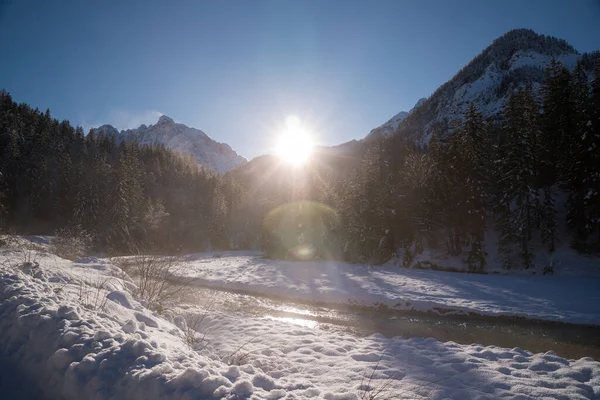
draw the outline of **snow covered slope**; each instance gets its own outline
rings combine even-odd
[[[125,130],[120,132],[111,125],[104,125],[94,130],[96,134],[103,134],[115,137],[119,143],[121,140],[134,141],[144,144],[163,144],[168,148],[181,153],[190,154],[202,165],[220,173],[224,173],[237,166],[246,163],[247,159],[237,154],[228,144],[216,142],[200,130],[175,122],[163,114],[156,124],[148,126],[142,125],[136,129]]]
[[[427,142],[433,129],[438,125],[443,125],[463,116],[470,102],[474,102],[485,117],[495,117],[501,112],[512,90],[529,83],[536,91],[544,80],[544,69],[554,58],[572,70],[578,60],[582,61],[584,67],[590,74],[594,60],[600,56],[599,51],[582,55],[564,40],[538,34],[528,29],[516,29],[508,32],[497,39],[457,73],[452,79],[441,86],[428,98],[419,104],[408,114],[402,112],[380,127],[373,130],[367,138],[378,132],[389,134],[394,131],[422,142]]]
[[[161,316],[151,312],[131,296],[132,280],[107,260],[88,258],[73,262],[35,251],[24,253],[0,249],[0,370],[7,367],[17,370],[22,378],[6,386],[7,375],[0,375],[1,399],[37,398],[28,395],[39,392],[49,399],[143,400],[236,399],[298,399],[357,400],[366,398],[429,399],[597,399],[600,394],[600,363],[588,357],[577,360],[568,360],[550,352],[535,354],[520,348],[506,349],[493,346],[463,345],[452,342],[442,343],[432,338],[387,338],[378,334],[363,338],[347,333],[296,325],[263,317],[211,310],[209,298],[207,307],[182,304]],[[185,340],[191,329],[203,340],[192,345]],[[190,328],[186,322],[199,321]]]
[[[378,127],[374,129],[367,135],[367,139],[375,138],[381,135],[389,135],[393,133],[397,128],[401,121],[408,117],[415,109],[425,102],[426,98],[420,98],[417,102],[413,108],[409,111],[402,111],[397,114],[385,123]]]

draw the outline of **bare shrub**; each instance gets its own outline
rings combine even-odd
[[[15,235],[6,235],[2,237],[4,244],[4,248],[3,253],[8,256],[3,264],[6,266],[18,267],[23,266],[30,266],[31,268],[35,268],[39,267],[38,260],[40,253],[44,251],[44,248],[38,244],[23,237]]]
[[[86,309],[94,311],[106,311],[106,307],[108,300],[107,293],[111,288],[111,281],[113,278],[109,276],[99,275],[97,277],[93,278],[88,282],[82,279],[79,283],[78,294],[78,301]]]
[[[55,231],[55,237],[51,240],[52,252],[62,258],[73,260],[80,258],[86,255],[92,243],[92,236],[84,230],[77,226],[75,227],[59,229]]]
[[[190,314],[184,317],[186,324],[184,332],[184,339],[190,350],[200,350],[204,348],[208,342],[206,338],[208,334],[207,328],[203,326],[206,318],[210,315],[216,300],[216,296],[212,295],[208,303],[204,308],[202,313]]]
[[[393,376],[386,380],[374,386],[372,384],[376,372],[382,359],[385,354],[385,350],[380,356],[376,364],[367,378],[366,374],[367,370],[364,371],[358,390],[357,396],[362,400],[386,400],[398,398],[397,394],[393,392],[392,384],[397,376]]]
[[[206,337],[209,332],[203,328],[203,324],[204,320],[208,314],[207,312],[203,314],[198,314],[190,315],[185,318],[186,324],[184,332],[184,338],[185,342],[190,350],[199,350],[203,349],[206,345],[207,341]]]
[[[245,350],[245,347],[254,341],[258,336],[254,336],[243,343],[232,352],[228,354],[223,357],[223,361],[230,365],[234,365],[238,366],[242,365],[247,364],[249,360],[252,353],[255,353],[272,348],[270,346],[258,348],[253,350]]]
[[[173,256],[143,255],[136,255],[136,256],[118,259],[113,260],[120,268],[131,276],[137,285],[133,294],[139,299],[143,301],[148,308],[161,313],[168,305],[177,300],[189,290],[189,286],[182,282],[178,276],[182,273],[184,267],[180,258]]]

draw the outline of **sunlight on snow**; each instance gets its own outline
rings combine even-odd
[[[317,327],[319,322],[302,318],[286,317],[266,316],[266,318],[272,320],[285,322],[296,325],[313,329]]]

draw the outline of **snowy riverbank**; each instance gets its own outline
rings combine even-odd
[[[134,399],[249,398],[264,399],[293,398],[358,399],[365,392],[383,389],[381,397],[446,399],[539,398],[595,399],[600,395],[600,363],[588,358],[567,361],[551,352],[535,354],[519,348],[505,349],[492,346],[462,345],[451,342],[442,343],[430,338],[387,338],[377,335],[361,338],[348,334],[294,325],[284,321],[206,310],[198,306],[182,304],[161,316],[152,313],[131,297],[131,280],[107,260],[90,258],[73,263],[54,256],[31,253],[26,255],[40,265],[23,263],[22,255],[3,252],[0,260],[0,359],[17,367],[25,377],[50,399]],[[199,329],[205,340],[193,351],[185,342],[186,326],[182,314],[189,318],[207,313]]]
[[[512,316],[571,323],[600,325],[600,276],[546,275],[490,275],[407,269],[394,266],[373,267],[339,262],[294,262],[263,259],[259,254],[229,252],[217,257],[210,253],[201,253],[185,257],[185,277],[193,277],[196,284],[232,290],[239,290],[305,301],[372,306],[384,305],[393,309],[424,311],[440,314],[476,314],[492,316]]]

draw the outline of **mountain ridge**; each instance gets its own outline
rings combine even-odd
[[[363,154],[365,142],[387,136],[399,134],[423,144],[427,143],[433,130],[440,126],[447,128],[453,120],[462,118],[470,101],[474,101],[484,115],[489,118],[499,118],[510,93],[517,88],[529,83],[538,90],[545,78],[544,69],[553,58],[572,69],[577,61],[581,61],[589,76],[595,60],[600,57],[600,51],[581,54],[565,40],[545,35],[540,35],[529,29],[514,29],[497,38],[488,46],[473,58],[449,80],[441,85],[428,97],[420,99],[410,111],[401,111],[381,125],[373,129],[362,139],[356,139],[319,149],[319,156],[356,158]]]
[[[408,111],[401,111],[395,115],[391,118],[385,123],[376,128],[372,129],[365,139],[373,139],[382,135],[389,135],[394,133],[400,123],[412,113],[416,109],[422,104],[426,101],[426,98],[420,98],[413,107]]]
[[[496,39],[462,68],[449,80],[443,84],[417,108],[399,123],[393,134],[402,134],[426,145],[435,126],[448,124],[453,120],[462,118],[470,102],[474,102],[486,118],[497,118],[503,110],[509,95],[512,91],[527,84],[532,85],[534,91],[539,89],[545,78],[544,69],[553,59],[560,62],[572,70],[577,62],[581,61],[589,75],[594,60],[600,57],[600,52],[580,53],[572,46],[564,40],[550,36],[538,34],[529,29],[514,29]]]
[[[148,125],[142,124],[137,128],[118,131],[113,125],[105,124],[91,130],[95,133],[113,137],[118,142],[125,141],[143,144],[162,144],[172,150],[185,154],[190,154],[197,160],[198,164],[206,167],[218,173],[224,173],[247,162],[247,159],[239,155],[226,143],[217,142],[201,130],[176,122],[166,115],[162,115],[155,124]]]

